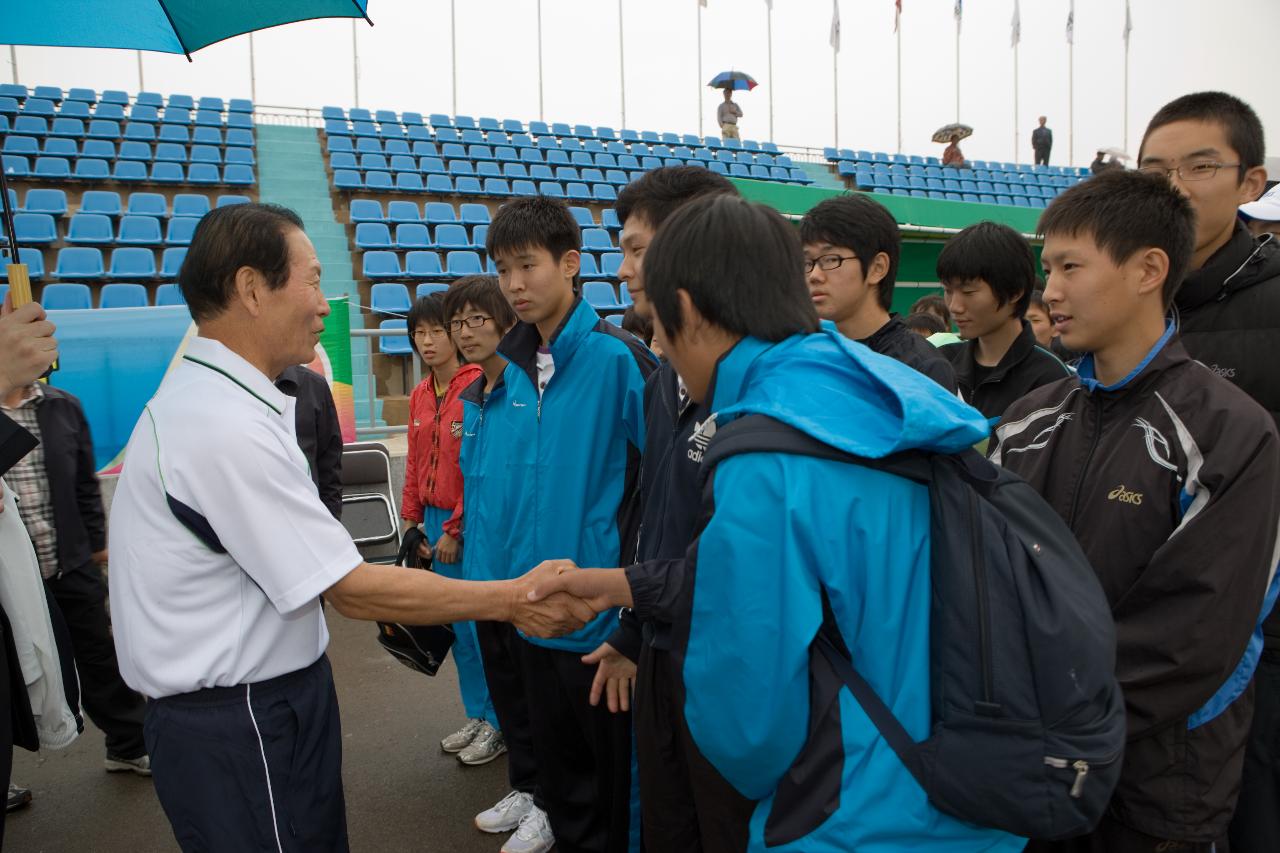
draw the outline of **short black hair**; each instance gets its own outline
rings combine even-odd
[[[824,200],[805,213],[800,223],[800,237],[803,244],[825,243],[850,249],[856,256],[865,278],[870,264],[879,253],[885,253],[889,260],[889,270],[877,286],[877,301],[884,310],[890,311],[899,262],[901,241],[898,224],[891,213],[883,206],[865,194],[851,193]]]
[[[409,334],[411,338],[416,327],[422,323],[438,326],[447,329],[449,318],[445,315],[444,298],[441,293],[432,293],[416,299],[407,316],[407,325]]]
[[[702,167],[690,166],[663,167],[646,172],[620,190],[614,208],[620,223],[624,226],[631,216],[641,216],[655,232],[676,209],[694,198],[713,193],[737,193],[736,187],[725,177]]]
[[[1150,248],[1159,248],[1169,257],[1169,268],[1162,292],[1165,308],[1170,305],[1189,268],[1195,242],[1195,213],[1191,203],[1162,176],[1129,170],[1104,173],[1071,187],[1052,201],[1041,216],[1038,227],[1041,235],[1087,236],[1119,266],[1138,252]]]
[[[564,202],[543,195],[515,199],[502,206],[493,218],[486,236],[486,253],[492,260],[498,255],[530,249],[546,249],[557,263],[569,251],[581,251],[581,229]]]
[[[651,319],[647,316],[640,315],[633,306],[628,306],[623,315],[621,328],[631,333],[644,342],[646,346],[652,346],[653,328]]]
[[[931,313],[940,316],[945,326],[949,329],[952,322],[951,314],[944,297],[936,292],[917,299],[909,309],[909,315],[920,313]]]
[[[1049,314],[1048,306],[1044,296],[1044,292],[1042,288],[1033,289],[1028,308],[1035,307]]]
[[[667,334],[679,334],[683,323],[677,291],[686,290],[696,308],[708,321],[734,334],[778,342],[795,334],[816,332],[820,325],[805,281],[801,246],[794,227],[768,206],[748,202],[739,196],[721,193],[698,198],[677,209],[658,231],[645,257],[646,291]]]
[[[1238,182],[1243,180],[1247,170],[1263,165],[1265,154],[1265,141],[1263,125],[1251,106],[1236,96],[1218,91],[1206,91],[1181,96],[1162,107],[1150,121],[1144,133],[1139,152],[1139,164],[1148,138],[1152,132],[1164,126],[1180,121],[1195,121],[1218,123],[1225,129],[1229,144],[1239,157]]]
[[[451,320],[469,304],[492,317],[500,331],[508,330],[516,324],[517,318],[509,303],[502,293],[496,275],[469,275],[458,279],[452,283],[444,296],[443,308],[446,320]]]
[[[248,203],[217,208],[204,215],[196,227],[178,276],[178,283],[193,319],[197,322],[215,317],[228,307],[234,294],[236,273],[243,267],[253,268],[263,275],[270,289],[281,288],[288,279],[290,263],[287,236],[291,229],[303,229],[303,221],[293,210],[279,205],[262,203]]]
[[[1013,317],[1020,318],[1024,316],[1036,278],[1035,258],[1027,240],[1009,226],[990,221],[983,221],[967,227],[949,239],[938,256],[936,272],[940,282],[964,283],[981,280],[990,286],[999,306],[1013,303]]]
[[[949,331],[943,321],[936,314],[925,312],[918,312],[907,316],[903,321],[907,328],[913,331],[925,330],[931,335]]]

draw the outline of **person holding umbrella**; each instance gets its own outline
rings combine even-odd
[[[972,135],[973,131],[972,127],[963,124],[953,123],[940,128],[932,135],[932,141],[936,143],[949,143],[942,156],[942,163],[943,167],[965,168],[965,158],[959,146],[959,141]]]
[[[717,121],[721,130],[722,137],[726,139],[740,139],[737,123],[743,114],[742,109],[732,98],[733,89],[742,89],[749,91],[759,84],[753,78],[744,72],[726,71],[718,74],[708,83],[710,87],[724,89],[724,100],[717,108]]]

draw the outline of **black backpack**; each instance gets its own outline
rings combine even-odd
[[[377,639],[380,645],[401,663],[413,670],[429,676],[436,675],[455,639],[453,628],[447,625],[421,626],[379,621]],[[431,570],[430,560],[424,566],[417,554],[418,545],[428,540],[418,528],[414,527],[405,533],[395,565],[426,570]]]
[[[727,457],[750,452],[790,453],[859,464],[929,485],[931,509],[931,736],[915,742],[857,670],[824,596],[824,622],[811,648],[810,739],[780,784],[765,838],[770,847],[800,838],[816,827],[799,825],[795,813],[813,814],[815,798],[829,815],[838,801],[843,752],[816,744],[823,716],[838,710],[839,687],[846,686],[938,810],[966,821],[1030,838],[1053,840],[1082,834],[1093,828],[1104,813],[1120,774],[1126,729],[1123,701],[1115,675],[1115,630],[1108,603],[1092,568],[1062,518],[1024,481],[971,450],[955,454],[907,452],[876,460],[852,456],[772,418],[750,414],[718,428],[702,462],[703,477]]]

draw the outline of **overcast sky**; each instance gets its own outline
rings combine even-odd
[[[710,0],[702,13],[702,64],[697,53],[698,0],[621,0],[625,24],[626,126],[640,130],[699,132],[698,85],[725,68],[749,71],[761,84],[754,92],[738,94],[745,138],[769,139],[769,90],[773,90],[774,138],[778,143],[819,147],[835,143],[830,0],[774,0],[772,76],[768,69],[766,0]],[[1275,0],[1132,0],[1128,147],[1135,154],[1146,121],[1161,104],[1187,91],[1220,88],[1245,98],[1258,111],[1269,133],[1268,154],[1280,154],[1280,93],[1276,84],[1274,39],[1280,32],[1280,3]],[[373,26],[357,25],[360,107],[452,113],[450,0],[369,0]],[[457,4],[457,111],[479,117],[538,119],[537,0],[459,0]],[[617,0],[542,0],[545,120],[622,126]],[[839,145],[888,152],[897,149],[896,41],[893,31],[893,0],[841,0],[842,49],[839,55]],[[960,44],[960,120],[977,128],[963,149],[970,159],[1014,159],[1014,58],[1009,39],[1014,0],[966,0]],[[258,105],[355,105],[350,21],[312,21],[277,28],[254,37]],[[1074,163],[1085,166],[1096,148],[1124,144],[1124,0],[1078,0],[1075,4]],[[902,0],[902,146],[907,153],[941,154],[928,138],[937,126],[956,119],[956,44],[953,0]],[[1030,160],[1029,136],[1038,114],[1046,114],[1055,135],[1053,163],[1066,163],[1070,138],[1066,21],[1070,0],[1022,0],[1018,98],[1019,159]],[[241,37],[199,51],[190,65],[183,57],[144,53],[143,75],[148,90],[250,97],[249,38]],[[124,51],[18,47],[18,73],[23,83],[138,90],[137,54]],[[702,89],[705,133],[713,133],[717,91]]]

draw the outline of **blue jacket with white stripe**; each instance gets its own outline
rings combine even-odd
[[[707,521],[684,560],[692,588],[673,627],[673,652],[682,672],[685,718],[698,749],[741,794],[758,802],[750,824],[748,850],[881,853],[901,850],[1012,853],[1025,847],[1026,840],[966,823],[939,812],[841,683],[830,706],[811,705],[810,647],[823,620],[823,593],[858,668],[912,735],[922,740],[929,731],[930,516],[928,490],[920,484],[855,464],[780,453],[750,453],[727,458],[710,473],[701,508]],[[875,459],[909,447],[948,452],[969,447],[987,435],[987,423],[980,413],[921,373],[828,329],[771,344],[751,337],[741,341],[719,362],[708,397],[712,413],[694,436],[706,447],[716,427],[744,414],[766,414],[846,452]]]

